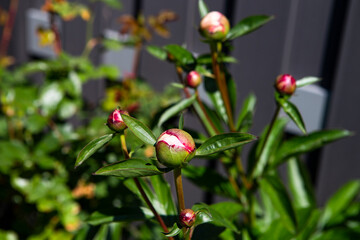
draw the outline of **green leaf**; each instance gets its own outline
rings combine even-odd
[[[53,83],[43,88],[40,94],[40,98],[39,101],[43,109],[44,113],[44,114],[48,115],[52,113],[57,107],[63,98],[64,94],[58,83]]]
[[[210,122],[207,118],[205,113],[201,107],[200,106],[198,102],[194,102],[194,104],[193,105],[196,112],[199,116],[199,117],[203,123],[206,129],[212,137],[213,136],[217,133],[216,132],[213,128],[211,123]]]
[[[177,226],[177,222],[176,224],[175,222],[173,226],[168,233],[164,233],[166,237],[173,237],[178,235],[181,231],[181,229]]]
[[[102,41],[103,46],[108,50],[117,51],[121,50],[124,46],[120,41],[114,39],[110,39],[104,38]]]
[[[281,219],[277,219],[273,221],[272,221],[270,225],[267,230],[267,231],[264,232],[259,239],[260,240],[276,239],[277,240],[287,240],[292,239],[293,234],[292,234],[285,228],[284,227],[283,221]]]
[[[200,166],[187,165],[186,167],[182,169],[182,172],[186,178],[204,190],[221,196],[228,197],[233,199],[237,199],[236,193],[227,179],[215,171],[211,169],[206,167]]]
[[[252,92],[245,100],[243,104],[242,109],[239,115],[237,123],[236,129],[241,132],[247,132],[250,128],[252,126],[254,113],[255,112],[256,98],[256,97]]]
[[[207,93],[208,96],[212,102],[215,108],[215,110],[217,114],[223,121],[227,123],[228,121],[228,117],[226,111],[225,105],[222,98],[220,91],[218,89],[216,82],[214,79],[205,77],[205,89]]]
[[[227,36],[226,37],[227,40],[232,40],[236,38],[247,34],[259,28],[274,18],[271,16],[259,15],[255,15],[257,16],[251,16],[246,18],[242,20],[238,23],[232,28],[230,30]]]
[[[198,57],[197,58],[197,64],[202,65],[208,65],[212,64],[212,58],[211,54],[203,54]],[[237,63],[237,59],[231,56],[228,56],[220,55],[218,61],[218,62],[227,63]]]
[[[158,127],[159,127],[165,122],[172,117],[178,114],[182,111],[189,107],[193,104],[196,99],[196,95],[195,94],[189,98],[181,100],[181,101],[169,108],[162,114],[160,118],[158,123]]]
[[[86,160],[91,156],[98,150],[101,148],[110,141],[111,141],[116,134],[109,134],[93,140],[84,147],[80,152],[77,157],[77,159],[75,164],[75,168],[77,168],[79,166]]]
[[[344,130],[321,130],[323,131],[314,132],[307,135],[303,136],[294,137],[284,142],[277,151],[276,155],[275,160],[272,164],[273,168],[274,167],[282,163],[292,156],[296,156],[314,150],[334,141],[351,135],[351,132]]]
[[[317,209],[314,209],[310,215],[305,225],[299,232],[297,236],[297,240],[306,240],[310,239],[310,237],[314,232],[316,229],[318,221],[320,217],[321,212]]]
[[[129,159],[124,161],[118,162],[101,168],[94,173],[94,175],[102,175],[128,178],[139,177],[149,176],[162,174],[171,170],[167,168],[163,169],[158,168],[152,161],[143,159]]]
[[[321,81],[321,79],[317,77],[307,76],[309,77],[305,77],[296,81],[296,87],[298,88],[303,87],[307,85],[308,85]]]
[[[69,81],[71,89],[69,89],[72,95],[76,97],[82,96],[81,95],[82,89],[81,80],[76,72],[72,71],[69,74]]]
[[[179,118],[179,122],[178,127],[179,129],[183,129],[184,125],[184,115],[185,114],[181,113]]]
[[[322,228],[329,224],[340,215],[342,215],[344,212],[349,206],[352,201],[359,195],[360,191],[360,180],[354,180],[349,182],[340,189],[330,198],[326,204],[323,212],[320,218],[318,225],[319,228]]]
[[[194,225],[194,227],[196,227],[202,224],[207,223],[212,221],[212,215],[211,215],[209,210],[205,208],[201,208],[196,211],[196,219]],[[197,209],[196,206],[195,209]]]
[[[227,201],[224,201],[219,203],[213,204],[210,207],[218,212],[221,212],[222,216],[227,219],[231,220],[237,217],[239,213],[243,211],[244,209],[244,208],[240,203]]]
[[[294,208],[301,208],[314,207],[316,203],[314,194],[309,177],[305,169],[300,160],[295,158],[291,158],[288,162],[288,179],[290,188],[293,198]]]
[[[195,156],[207,156],[215,153],[224,151],[230,149],[235,148],[255,140],[258,138],[256,136],[246,133],[226,133],[224,134],[220,134],[212,137],[206,140],[196,151]]]
[[[103,65],[98,68],[100,69],[98,69],[101,75],[106,77],[107,78],[114,80],[118,78],[120,74],[118,67],[111,65]]]
[[[197,203],[199,204],[195,204],[192,208],[195,212],[200,210],[205,209],[209,212],[208,213],[207,215],[211,217],[211,223],[217,225],[217,226],[221,226],[227,228],[228,228],[233,231],[238,233],[239,232],[235,225],[230,221],[224,217],[221,213],[221,212],[216,211],[215,209],[208,205],[204,203]]]
[[[149,46],[147,46],[146,49],[150,54],[157,58],[161,60],[166,60],[167,58],[167,52],[162,48],[157,46],[151,45]]]
[[[207,6],[203,0],[199,0],[198,3],[199,13],[201,18],[203,18],[209,11]]]
[[[296,220],[296,216],[289,196],[285,188],[282,184],[279,178],[274,176],[268,176],[259,180],[260,186],[269,197],[272,204],[279,214],[283,224],[291,233],[295,233],[297,224]]]
[[[280,98],[281,99],[277,99],[278,102],[281,106],[284,111],[293,121],[299,128],[302,132],[306,134],[305,124],[304,123],[301,115],[299,111],[295,105],[288,101]]]
[[[345,240],[360,239],[360,233],[351,229],[343,227],[336,227],[338,228],[333,228],[323,232],[319,232],[314,235],[316,236],[309,238],[312,240]]]
[[[144,124],[140,121],[136,119],[131,117],[124,114],[121,114],[122,117],[127,126],[134,134],[136,136],[145,143],[150,145],[154,145],[156,142],[156,138],[150,129]]]
[[[173,56],[177,63],[178,62],[181,66],[191,65],[195,63],[195,59],[192,54],[191,52],[180,46],[175,44],[172,44],[164,46],[164,48],[167,52]]]
[[[91,0],[94,1],[98,1],[102,2],[106,4],[110,7],[114,9],[121,10],[122,8],[122,1],[114,0]]]
[[[165,211],[167,216],[173,216],[177,215],[177,209],[175,205],[175,203],[172,196],[171,189],[169,183],[165,180],[163,175],[155,175],[150,177],[151,183],[155,193],[155,195],[158,200],[162,206],[162,207]]]
[[[127,221],[136,221],[145,220],[153,217],[152,213],[149,209],[141,207],[120,207],[122,208],[117,208],[107,211],[97,211],[92,214],[91,215],[87,221],[89,224],[94,225],[98,225],[106,223],[114,222]]]
[[[266,166],[270,160],[280,139],[281,139],[283,132],[284,129],[287,122],[287,119],[281,118],[276,120],[269,134],[267,139],[265,139],[268,129],[266,130],[261,138],[258,146],[256,150],[257,150],[256,159],[254,163],[249,165],[253,168],[251,176],[254,178],[261,176]]]

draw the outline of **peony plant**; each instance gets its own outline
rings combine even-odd
[[[110,116],[107,124],[114,132],[93,140],[80,151],[74,167],[79,167],[97,151],[119,136],[122,153],[117,163],[106,164],[95,172],[95,176],[108,176],[124,179],[128,188],[142,199],[143,204],[135,209],[139,213],[134,220],[134,206],[121,208],[122,212],[121,216],[107,215],[94,215],[89,218],[89,223],[106,224],[114,221],[155,220],[162,230],[162,238],[176,239],[357,239],[360,234],[360,204],[356,199],[360,191],[360,181],[352,181],[340,189],[327,203],[323,208],[318,208],[305,166],[301,159],[301,155],[352,134],[346,130],[324,130],[308,133],[300,113],[295,104],[290,101],[297,89],[320,80],[315,77],[305,77],[297,80],[289,74],[282,74],[275,78],[274,102],[276,107],[273,117],[260,136],[250,134],[255,110],[256,97],[252,94],[247,97],[240,110],[236,112],[236,86],[226,66],[232,60],[222,50],[224,45],[259,28],[273,18],[265,15],[249,16],[230,28],[229,22],[223,14],[215,11],[210,12],[203,1],[199,0],[199,11],[202,18],[199,22],[199,30],[203,40],[209,45],[210,52],[196,57],[184,47],[177,45],[167,45],[163,47],[148,46],[147,50],[157,58],[174,64],[179,80],[174,86],[184,93],[184,99],[164,109],[155,120],[156,123],[151,128],[135,117],[121,110],[116,110]],[[225,201],[213,204],[198,203],[192,206],[186,206],[182,181],[183,176],[206,191],[224,197]],[[186,116],[185,111],[191,111],[198,117],[204,128],[204,132],[200,133],[184,127]],[[200,159],[220,162],[225,172],[225,176],[212,169],[191,164]],[[284,137],[285,125],[292,120],[304,135]],[[201,83],[210,84],[215,88],[206,91],[213,105],[204,103],[197,88]],[[171,189],[164,178],[164,174],[173,174],[177,201],[173,201]],[[283,181],[277,169],[282,165],[287,165],[288,181]],[[243,146],[250,143],[252,148],[245,164]],[[134,137],[140,140],[140,144],[129,144],[127,140]],[[113,127],[114,121],[122,123],[120,129]],[[154,154],[142,154],[141,149],[152,152]],[[281,110],[286,114],[286,119],[279,114]],[[174,118],[178,118],[178,124],[174,124]]]

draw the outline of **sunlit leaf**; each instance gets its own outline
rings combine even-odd
[[[196,151],[195,155],[198,156],[205,156],[224,151],[230,149],[235,148],[255,140],[257,139],[257,137],[253,135],[246,133],[227,133],[223,134],[220,134],[212,137],[206,140]]]
[[[201,18],[203,18],[209,11],[207,6],[203,0],[199,0],[198,3],[199,13]]]
[[[110,141],[112,140],[115,135],[116,134],[108,134],[93,140],[82,149],[78,155],[75,165],[75,168],[79,166],[86,160],[90,157],[98,150],[101,148]]]
[[[296,106],[292,103],[284,99],[277,99],[278,102],[281,106],[284,111],[293,121],[303,133],[306,133],[305,125],[303,121],[302,117],[299,111]]]
[[[150,145],[154,145],[156,143],[156,139],[154,135],[150,129],[144,124],[140,121],[136,119],[131,117],[124,114],[121,115],[128,128],[129,128],[137,137],[145,143]]]
[[[151,45],[150,45],[146,47],[146,50],[152,55],[157,58],[161,60],[166,60],[167,58],[167,52],[162,48],[157,46]]]
[[[321,79],[317,77],[313,77],[309,76],[310,77],[306,77],[296,80],[296,87],[298,88],[303,87],[307,85],[308,85],[321,81]]]

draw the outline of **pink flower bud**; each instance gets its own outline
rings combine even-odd
[[[185,165],[191,160],[194,155],[195,151],[195,144],[193,139],[190,134],[182,130],[178,129],[169,129],[162,133],[159,137],[156,144],[156,155],[158,160],[164,165],[168,167],[180,167]]]
[[[215,11],[213,11],[209,13],[201,20],[200,27],[200,31],[202,35],[208,38],[216,40],[220,40],[224,39],[229,31],[230,27],[229,21],[228,20],[224,15],[219,12]]]
[[[195,212],[191,209],[183,209],[179,215],[179,219],[180,223],[183,227],[187,227],[188,228],[192,226],[195,222],[196,218],[196,216]]]
[[[127,128],[127,127],[121,116],[121,114],[124,114],[129,115],[129,113],[127,111],[116,109],[109,115],[107,122],[107,126],[112,130],[116,132],[119,132]]]
[[[195,71],[191,71],[187,76],[186,80],[187,80],[186,84],[190,87],[192,88],[196,88],[201,84],[202,80],[202,79],[199,73]]]
[[[276,80],[275,87],[277,91],[281,94],[291,95],[295,92],[296,88],[296,80],[289,74],[282,74],[284,75],[279,75]]]

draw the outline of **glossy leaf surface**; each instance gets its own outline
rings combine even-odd
[[[254,113],[255,112],[256,98],[256,97],[252,92],[245,100],[242,107],[241,111],[238,118],[236,129],[241,132],[247,132],[250,128],[252,126]]]
[[[90,157],[98,150],[104,146],[106,144],[111,141],[116,134],[109,134],[93,140],[82,149],[78,155],[75,165],[75,168],[82,164],[82,163]]]
[[[156,142],[156,138],[150,129],[144,124],[140,121],[136,119],[131,117],[124,114],[121,115],[128,128],[137,136],[137,137],[145,143],[150,145],[154,145]]]
[[[124,221],[134,221],[145,220],[153,217],[152,213],[149,209],[141,207],[123,207],[118,209],[114,209],[110,211],[102,212],[95,212],[91,215],[87,221],[89,224],[94,225],[98,225],[106,223]]]
[[[344,130],[324,130],[322,131],[314,132],[307,135],[303,136],[294,137],[284,142],[280,147],[277,152],[274,163],[271,164],[274,166],[278,165],[284,162],[287,158],[305,153],[314,150],[323,146],[329,143],[351,135],[351,132]]]
[[[164,46],[164,48],[168,53],[172,55],[179,64],[184,66],[185,65],[190,65],[195,63],[195,59],[191,53],[191,52],[180,46],[175,44],[172,44]]]
[[[305,125],[303,121],[302,117],[297,107],[292,103],[284,99],[277,99],[278,102],[281,106],[284,111],[293,121],[303,133],[306,133]]]
[[[318,227],[322,228],[333,221],[339,215],[343,214],[345,210],[349,207],[350,203],[359,195],[360,191],[360,180],[356,180],[349,182],[338,190],[328,201],[325,206],[323,213],[319,221]]]
[[[199,13],[201,18],[203,18],[209,11],[207,6],[204,1],[205,0],[199,0],[198,3]]]
[[[306,77],[296,80],[296,87],[298,88],[306,86],[320,81],[321,79],[317,77],[316,77],[308,76],[310,77]]]
[[[124,161],[123,161],[103,167],[98,170],[93,174],[98,175],[105,175],[110,176],[130,178],[137,177],[141,177],[155,175],[162,174],[170,170],[171,169],[161,169],[156,166],[152,161],[141,159],[129,159]]]
[[[161,60],[166,60],[167,58],[167,52],[162,48],[157,46],[151,45],[149,46],[147,46],[146,49],[151,55]]]
[[[230,149],[235,148],[255,140],[258,138],[256,136],[246,133],[226,133],[224,134],[220,134],[212,137],[206,140],[196,151],[195,156],[207,156],[215,153],[224,151]]]
[[[226,37],[227,40],[232,40],[236,38],[247,34],[259,28],[271,20],[274,17],[263,15],[257,15],[255,16],[251,16],[246,18],[242,20],[238,23],[232,28],[230,30],[227,36]]]
[[[165,122],[172,117],[178,115],[179,113],[192,105],[196,99],[196,95],[194,95],[189,98],[181,100],[181,101],[167,109],[161,116],[159,120],[158,125],[159,127]]]

